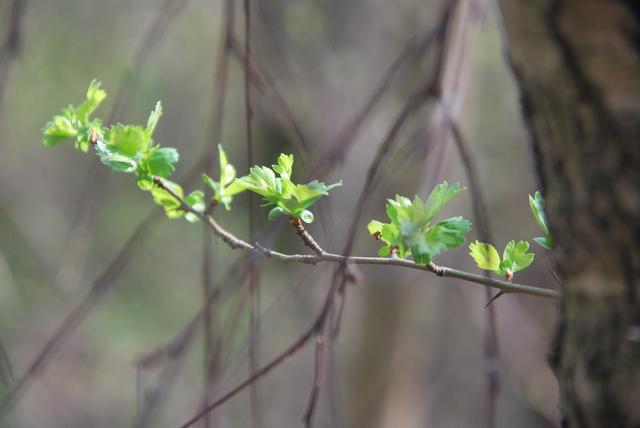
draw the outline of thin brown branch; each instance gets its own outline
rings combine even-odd
[[[203,233],[202,262],[202,299],[205,309],[204,313],[203,344],[204,342],[203,356],[204,382],[202,394],[202,402],[210,402],[210,392],[216,372],[208,370],[210,360],[213,354],[213,333],[212,308],[205,304],[213,291],[212,282],[213,282],[212,255],[212,246],[211,237],[208,233]],[[210,423],[208,416],[204,421],[204,428],[210,428]]]
[[[244,27],[245,31],[244,40],[244,53],[243,57],[244,67],[245,118],[247,143],[247,166],[254,165],[254,155],[252,122],[253,114],[251,94],[251,77],[250,73],[252,28],[251,21],[251,0],[243,0]],[[259,284],[259,273],[254,260],[250,259],[247,273],[251,305],[249,329],[250,333],[249,348],[250,374],[254,374],[257,369],[257,360],[258,356],[257,341],[259,322],[259,316],[260,296],[257,289]],[[261,422],[259,396],[256,383],[250,386],[250,399],[252,422],[253,428],[260,428]],[[249,219],[249,235],[253,241],[255,237],[255,195],[251,192],[248,199]]]
[[[500,389],[500,377],[499,368],[500,356],[495,309],[492,303],[504,294],[502,290],[493,297],[491,290],[487,288],[485,298],[486,302],[485,306],[487,310],[486,317],[486,332],[484,344],[484,369],[487,382],[487,392],[486,396],[487,404],[487,419],[486,424],[487,428],[494,428],[495,422],[498,397]],[[491,231],[488,213],[480,182],[480,176],[469,145],[463,135],[457,123],[452,118],[448,118],[449,128],[451,132],[469,182],[475,225],[481,240],[488,243],[494,242]],[[485,270],[485,277],[490,278],[490,273]]]
[[[284,351],[264,366],[255,372],[249,377],[219,399],[209,405],[182,425],[181,428],[186,428],[193,425],[205,415],[226,402],[252,384],[258,379],[272,371],[272,370],[304,348],[307,343],[313,336],[315,332],[315,327],[313,327],[306,332]]]
[[[355,141],[356,136],[367,119],[374,110],[390,87],[396,76],[409,60],[416,61],[433,43],[437,43],[441,36],[443,30],[447,24],[450,11],[450,5],[446,5],[436,28],[428,30],[410,40],[405,47],[389,66],[383,75],[378,85],[359,111],[341,130],[336,140],[328,150],[317,163],[317,167],[310,170],[310,175],[315,176],[321,175],[327,167],[340,161]]]
[[[291,141],[295,143],[303,165],[307,162],[311,150],[310,145],[291,109],[273,79],[265,70],[260,68],[252,58],[245,58],[235,39],[231,41],[230,50],[236,60],[241,63],[253,84],[258,90],[270,93],[273,99],[273,104],[281,114],[284,120],[285,129],[292,134]]]
[[[559,298],[559,293],[554,290],[524,285],[491,278],[486,278],[482,276],[447,267],[436,265],[432,263],[425,265],[418,264],[410,260],[396,258],[344,256],[323,251],[323,255],[309,255],[287,254],[262,247],[258,244],[253,245],[237,237],[220,226],[213,217],[204,214],[194,209],[181,197],[166,186],[161,178],[155,177],[154,183],[165,190],[181,203],[182,209],[197,216],[210,227],[215,235],[233,249],[241,249],[260,252],[266,256],[286,262],[293,262],[311,264],[326,262],[332,263],[395,266],[427,271],[442,277],[456,278],[468,282],[498,289],[508,293],[516,293],[549,298]]]
[[[318,401],[324,378],[325,364],[325,360],[326,356],[325,351],[325,343],[327,336],[327,329],[325,325],[321,332],[316,333],[315,363],[314,366],[314,377],[311,395],[304,415],[303,420],[307,428],[310,428],[312,424],[315,411]]]

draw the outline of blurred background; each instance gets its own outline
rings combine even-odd
[[[181,156],[174,178],[190,190],[205,187],[189,171],[217,171],[217,142],[222,144],[241,175],[248,170],[243,50],[246,36],[243,2],[227,0],[5,0],[0,2],[0,352],[0,399],[28,373],[33,373],[0,419],[1,427],[176,427],[250,375],[251,360],[260,367],[292,344],[314,322],[330,287],[335,266],[286,264],[257,259],[258,296],[249,285],[243,255],[212,238],[202,225],[156,216],[152,199],[137,188],[132,177],[106,171],[91,152],[85,155],[66,143],[49,150],[41,144],[40,128],[65,105],[80,103],[91,79],[98,78],[110,95],[97,113],[106,121],[144,124],[157,99],[163,101],[164,113],[155,134],[156,143],[177,148]],[[272,164],[279,153],[295,153],[294,180],[313,170],[325,183],[343,179],[344,185],[315,207],[316,222],[307,228],[327,251],[341,252],[347,242],[369,166],[399,115],[424,86],[442,89],[433,96],[423,98],[402,123],[382,163],[355,232],[354,254],[374,256],[379,245],[364,228],[371,218],[385,220],[384,200],[397,194],[426,196],[440,180],[471,185],[450,131],[453,122],[464,136],[479,176],[495,245],[501,250],[509,239],[528,239],[539,234],[526,198],[536,190],[536,177],[513,81],[502,53],[499,10],[492,1],[258,0],[250,2],[251,92],[254,163]],[[553,333],[555,302],[510,294],[493,303],[497,336],[491,337],[484,287],[406,269],[365,266],[337,299],[331,325],[339,324],[339,335],[327,345],[326,371],[314,422],[322,427],[372,427],[557,426],[557,385],[546,359]],[[314,341],[256,383],[214,411],[205,425],[217,427],[300,427],[314,378]],[[289,228],[268,225],[265,208],[257,208],[251,221],[247,194],[236,199],[231,213],[219,209],[215,215],[226,228],[248,240],[250,220],[261,242],[284,251],[307,252]],[[544,250],[532,244],[537,257],[533,267],[515,276],[517,283],[556,288]],[[464,246],[436,258],[438,263],[479,274]],[[211,275],[210,290],[217,290],[207,330],[201,320],[189,325],[203,305],[203,278]],[[441,217],[462,214],[474,221],[469,190],[446,207]],[[66,318],[68,329],[34,371],[32,364]],[[489,400],[487,373],[497,373],[500,387],[496,400]],[[499,354],[487,357],[487,345]],[[479,238],[474,228],[467,241]]]

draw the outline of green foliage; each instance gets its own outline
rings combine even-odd
[[[544,200],[539,191],[536,191],[533,197],[529,194],[529,202],[533,215],[544,234],[544,237],[535,237],[533,240],[547,250],[551,249],[553,243],[553,239],[549,231],[549,227],[544,210]]]
[[[211,189],[213,192],[213,199],[217,202],[223,204],[227,210],[230,210],[230,205],[235,195],[245,190],[245,188],[236,178],[236,171],[233,165],[229,164],[226,154],[221,145],[218,145],[220,172],[219,181],[215,181],[206,174],[202,174],[203,180]]]
[[[327,186],[323,183],[315,180],[305,184],[295,184],[291,181],[292,169],[294,160],[293,155],[280,154],[277,163],[270,168],[265,166],[254,166],[250,168],[250,174],[237,179],[241,186],[262,196],[265,202],[264,206],[276,206],[267,214],[270,220],[274,219],[281,215],[285,214],[308,223],[314,222],[314,215],[307,209],[321,197],[328,195],[329,191],[342,185],[341,181]]]
[[[383,223],[373,219],[367,226],[370,233],[386,244],[379,251],[380,256],[389,256],[392,252],[402,259],[411,256],[416,263],[423,264],[428,264],[433,257],[449,249],[457,248],[465,242],[464,235],[469,232],[472,223],[460,216],[450,218],[431,224],[432,220],[445,205],[450,200],[463,190],[458,183],[451,186],[444,182],[435,187],[424,203],[417,195],[412,201],[406,197],[397,195],[395,199],[388,199],[386,210],[391,223]]]
[[[154,185],[150,191],[155,202],[163,207],[168,218],[172,219],[179,218],[184,216],[187,221],[194,222],[199,218],[193,214],[183,210],[180,202],[169,192],[163,188]],[[181,197],[187,203],[198,212],[203,212],[205,208],[204,197],[204,193],[199,190],[194,191],[185,197],[184,191],[180,185],[163,178],[163,184],[174,193]]]
[[[470,253],[471,257],[476,261],[477,266],[481,269],[492,271],[501,276],[505,276],[508,280],[512,278],[513,274],[526,268],[533,262],[535,255],[527,252],[530,244],[526,241],[520,241],[516,244],[513,240],[507,244],[503,253],[502,262],[494,245],[477,242],[469,244]]]
[[[90,119],[91,115],[108,94],[100,88],[100,82],[93,80],[89,86],[85,101],[76,108],[69,106],[63,109],[61,114],[56,116],[42,128],[45,146],[53,146],[67,139],[75,139],[76,147],[86,153],[90,145],[94,145],[96,153],[104,165],[117,172],[136,173],[138,186],[143,190],[150,191],[155,202],[162,206],[169,218],[185,217],[189,221],[197,221],[196,216],[181,209],[180,203],[170,194],[153,183],[153,177],[162,177],[168,186],[194,208],[199,211],[204,211],[204,194],[200,191],[195,191],[184,197],[184,191],[179,185],[165,179],[174,172],[175,164],[180,158],[175,148],[164,148],[153,144],[153,133],[162,114],[162,107],[159,101],[148,118],[146,127],[134,125],[118,124],[103,129],[100,119]]]
[[[46,146],[53,146],[68,139],[75,139],[75,147],[87,153],[90,143],[97,138],[102,138],[102,132],[101,121],[97,119],[90,120],[90,116],[93,112],[106,97],[106,92],[100,88],[100,82],[93,80],[90,84],[86,95],[86,99],[77,109],[70,105],[62,109],[61,113],[57,115],[42,128],[43,138],[43,144]]]

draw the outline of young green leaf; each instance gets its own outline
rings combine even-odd
[[[107,96],[106,91],[100,88],[101,82],[94,79],[90,84],[86,94],[86,100],[77,107],[76,112],[78,120],[82,122],[87,122],[90,116]]]
[[[549,226],[547,220],[544,210],[544,200],[539,191],[536,191],[533,197],[529,194],[529,202],[533,215],[544,234],[544,237],[539,237],[533,238],[534,241],[546,249],[550,250],[553,244],[553,240],[549,230]]]
[[[213,192],[213,199],[218,202],[223,204],[227,210],[230,210],[230,205],[235,195],[245,190],[245,186],[236,179],[236,171],[233,165],[228,162],[228,158],[221,145],[218,145],[220,172],[220,181],[216,181],[214,180],[206,174],[202,174],[203,181],[210,187]]]
[[[368,230],[371,235],[381,235],[383,226],[385,224],[381,222],[376,220],[372,220],[368,223],[367,228]]]
[[[314,221],[314,215],[307,209],[321,197],[328,195],[329,191],[342,185],[342,182],[326,185],[315,180],[305,184],[295,184],[291,181],[292,169],[294,161],[293,155],[280,154],[276,165],[271,168],[264,166],[251,166],[249,175],[240,178],[234,181],[244,188],[262,196],[265,202],[264,206],[276,205],[281,210],[274,210],[270,212],[269,218],[274,218],[282,214],[310,223]]]
[[[451,186],[448,186],[448,182],[444,181],[435,187],[427,199],[424,210],[427,221],[431,220],[449,201],[465,189],[460,186],[459,183],[455,183]]]
[[[140,156],[145,148],[145,131],[141,126],[116,124],[107,131],[106,140],[106,147],[109,151],[133,158]]]
[[[280,154],[277,165],[272,165],[272,169],[278,174],[282,177],[289,179],[291,178],[292,170],[294,159],[292,154],[288,155]]]
[[[512,239],[507,245],[503,254],[503,268],[506,272],[510,272],[514,273],[522,270],[529,266],[533,262],[535,255],[527,252],[529,248],[529,243],[525,241],[520,241],[516,244]]]
[[[63,109],[61,114],[56,116],[42,128],[43,138],[43,144],[46,146],[53,146],[67,139],[77,137],[79,132],[76,125],[77,121],[72,107],[70,106]]]
[[[151,139],[156,127],[159,120],[163,112],[162,105],[160,101],[158,101],[154,109],[151,113],[148,119],[147,124],[145,131],[147,138]]]
[[[465,242],[464,236],[471,229],[471,223],[462,217],[454,217],[432,224],[430,222],[437,212],[452,198],[462,190],[458,184],[450,187],[444,182],[436,187],[425,204],[417,195],[413,200],[396,194],[395,199],[387,199],[387,214],[390,220],[387,224],[374,220],[369,223],[368,228],[369,232],[387,245],[378,252],[382,255],[388,255],[394,252],[398,257],[405,258],[411,256],[417,264],[428,264],[433,257],[449,249],[457,248]]]
[[[500,261],[500,257],[496,249],[492,244],[482,243],[476,240],[475,243],[471,243],[469,246],[471,256],[475,261],[478,267],[481,269],[492,271],[496,271],[499,269]]]
[[[527,252],[529,248],[529,243],[525,241],[520,241],[516,244],[513,240],[506,245],[501,261],[496,249],[491,244],[476,242],[469,245],[470,254],[480,269],[492,271],[501,276],[505,276],[509,281],[513,276],[513,274],[530,266],[534,259],[535,255]]]
[[[172,148],[165,148],[155,147],[146,152],[141,162],[141,167],[145,173],[152,176],[167,177],[173,173],[175,168],[174,165],[179,159],[179,155],[176,149]]]
[[[204,197],[204,193],[199,190],[195,190],[185,197],[185,201],[196,211],[203,212],[205,208]],[[185,220],[194,223],[200,219],[194,214],[188,211],[185,215]]]
[[[75,147],[86,153],[91,142],[95,142],[94,137],[102,138],[102,134],[101,121],[97,119],[91,120],[88,118],[104,99],[106,96],[106,92],[100,88],[100,83],[95,80],[91,82],[87,91],[86,100],[76,109],[71,105],[62,109],[61,114],[57,115],[43,127],[42,131],[43,135],[43,144],[46,146],[53,146],[67,139],[75,139]]]

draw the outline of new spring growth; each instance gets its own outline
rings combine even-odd
[[[180,185],[169,180],[180,157],[176,149],[155,144],[153,135],[162,114],[162,107],[159,101],[148,117],[146,126],[123,124],[104,126],[101,119],[91,117],[107,95],[97,80],[90,82],[84,101],[77,107],[69,105],[43,127],[43,144],[53,146],[67,140],[74,141],[76,148],[86,153],[92,146],[101,162],[113,171],[134,174],[139,189],[151,193],[154,201],[162,207],[169,218],[182,218],[194,222],[207,213],[203,190],[195,190],[187,195]],[[388,224],[373,219],[368,225],[369,232],[385,244],[379,251],[380,256],[409,259],[420,265],[429,265],[434,257],[447,250],[459,247],[466,241],[464,237],[471,229],[471,222],[459,215],[435,222],[435,217],[448,202],[464,190],[458,183],[449,186],[446,181],[435,187],[425,202],[416,196],[413,200],[399,195],[387,201]],[[301,222],[312,223],[315,215],[309,210],[315,202],[335,188],[342,185],[341,181],[329,185],[315,180],[305,184],[297,184],[292,181],[294,155],[281,154],[273,166],[252,166],[248,175],[238,178],[235,167],[230,163],[222,146],[218,146],[219,168],[218,181],[203,173],[203,181],[212,191],[209,207],[219,203],[229,210],[235,196],[245,190],[259,194],[271,209],[267,216],[271,220],[285,214],[304,242],[320,256],[327,255],[304,229]],[[493,245],[476,241],[469,246],[471,253],[479,268],[492,271],[510,280],[514,274],[532,264],[534,255],[528,252],[529,245],[526,241],[508,242],[501,259]],[[529,200],[533,214],[545,236],[533,239],[545,248],[550,248],[552,244],[541,194],[537,192]]]
[[[425,203],[417,195],[412,201],[406,197],[397,195],[394,199],[388,199],[386,207],[389,223],[372,220],[368,225],[368,230],[372,235],[386,244],[379,251],[379,255],[385,257],[390,255],[405,259],[410,257],[417,263],[426,265],[431,262],[432,258],[446,250],[456,248],[462,245],[465,241],[464,235],[471,230],[471,222],[461,216],[453,217],[433,223],[433,219],[450,200],[464,190],[457,182],[451,186],[445,181],[434,188]]]

